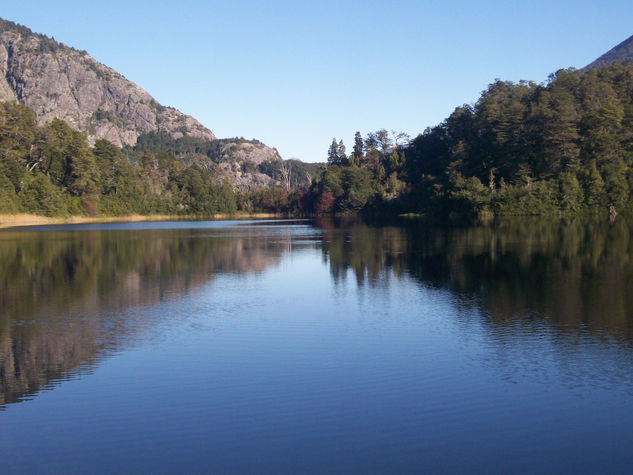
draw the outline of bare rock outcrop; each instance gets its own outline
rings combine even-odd
[[[98,62],[87,53],[62,44],[47,36],[35,33],[25,27],[0,18],[0,101],[19,101],[33,110],[40,126],[57,118],[65,121],[71,127],[85,134],[91,145],[98,139],[104,139],[120,147],[131,147],[140,152],[153,149],[142,137],[159,137],[160,149],[170,151],[185,163],[196,163],[219,180],[230,182],[235,189],[245,191],[280,185],[273,172],[262,173],[260,165],[265,162],[283,162],[277,150],[259,142],[240,139],[217,140],[214,134],[194,118],[175,109],[161,105],[144,90],[114,70]],[[192,150],[165,147],[165,143],[181,140],[201,139],[201,147],[209,152],[206,156]]]
[[[233,143],[231,142],[224,145],[222,149],[222,154],[224,158],[219,165],[225,177],[232,183],[234,187],[242,191],[249,191],[261,188],[280,185],[279,181],[274,179],[270,176],[257,171],[257,166],[267,161],[281,161],[282,159],[277,150],[258,143]]]
[[[39,124],[49,123],[53,118],[63,119],[72,127],[86,134],[91,142],[101,138],[120,146],[135,144],[139,135],[153,131],[164,131],[176,139],[185,135],[212,140],[216,136],[195,119],[174,109],[160,105],[147,92],[112,69],[98,62],[85,52],[76,50],[43,35],[35,34],[25,27],[0,19],[0,101],[20,101],[34,110]]]

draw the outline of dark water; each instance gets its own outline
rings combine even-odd
[[[17,472],[401,472],[405,471],[496,472],[629,472],[633,458],[633,226],[620,218],[616,223],[522,221],[467,228],[441,229],[418,224],[379,227],[326,221],[157,223],[53,227],[0,231],[0,472]]]

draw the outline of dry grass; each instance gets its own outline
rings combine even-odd
[[[85,216],[57,217],[48,217],[31,214],[0,215],[0,228],[5,228],[21,226],[29,226],[59,224],[92,223],[123,222],[166,221],[196,219],[212,219],[216,220],[227,219],[262,219],[280,217],[283,215],[268,213],[239,213],[234,215],[220,214],[216,214],[210,217],[194,216],[150,215],[133,215],[112,217],[104,216],[89,217]]]

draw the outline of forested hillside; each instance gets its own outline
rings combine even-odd
[[[526,215],[572,213],[611,209],[612,213],[629,207],[633,190],[633,65],[616,63],[607,67],[582,73],[575,70],[560,70],[545,83],[496,81],[485,90],[475,104],[458,107],[443,123],[426,130],[408,144],[396,144],[396,137],[383,130],[363,138],[357,133],[352,153],[347,156],[342,141],[329,146],[329,167],[311,189],[312,209],[317,212],[381,209],[389,211],[477,215],[495,214]]]
[[[277,150],[255,140],[233,139],[217,140],[214,134],[195,119],[173,108],[161,105],[147,92],[112,69],[98,62],[89,55],[15,23],[0,19],[0,101],[20,102],[34,111],[37,124],[43,126],[59,118],[73,129],[83,133],[92,147],[100,139],[108,140],[116,146],[135,151],[169,152],[187,164],[197,163],[202,169],[213,168],[214,172],[242,192],[282,185],[281,181],[273,174],[262,172],[257,168],[264,162],[277,162],[278,168],[283,160]],[[294,174],[295,186],[305,183],[307,178],[302,174]]]
[[[286,187],[273,187],[248,193],[239,192],[212,169],[213,163],[193,161],[187,165],[168,151],[151,152],[151,147],[125,151],[104,140],[96,140],[94,147],[90,147],[86,136],[70,128],[64,121],[58,119],[38,127],[34,112],[24,105],[13,103],[0,103],[0,213],[15,213],[22,212],[56,216],[77,215],[178,214],[211,215],[217,213],[232,213],[238,210],[291,212],[289,203],[299,201],[292,197],[292,182],[289,177]],[[284,167],[302,169],[296,163],[277,160]],[[263,161],[262,166],[272,166]]]
[[[633,190],[633,64],[617,64],[584,73],[574,70],[560,70],[543,84],[496,81],[487,88],[475,104],[458,107],[446,120],[410,141],[407,135],[383,129],[363,137],[357,132],[349,155],[343,141],[334,139],[328,150],[328,164],[321,173],[320,165],[274,159],[239,163],[250,173],[264,173],[283,185],[238,193],[216,169],[220,163],[231,163],[222,155],[228,147],[258,145],[241,139],[213,142],[187,137],[169,140],[154,134],[142,137],[138,145],[123,150],[101,139],[91,148],[86,137],[58,119],[39,127],[31,110],[20,104],[0,103],[0,213],[29,212],[51,215],[84,214],[199,214],[230,213],[236,210],[318,214],[335,212],[414,213],[454,216],[575,214],[585,212],[620,212],[630,207]],[[192,158],[184,162],[173,155],[186,150]]]

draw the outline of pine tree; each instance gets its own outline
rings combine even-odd
[[[334,137],[330,146],[328,150],[328,164],[337,164],[338,160],[338,144],[336,138]]]
[[[353,154],[359,161],[363,154],[363,140],[360,132],[358,130],[355,134],[354,141]]]
[[[337,147],[337,163],[341,165],[347,164],[346,148],[342,140],[340,140]]]

